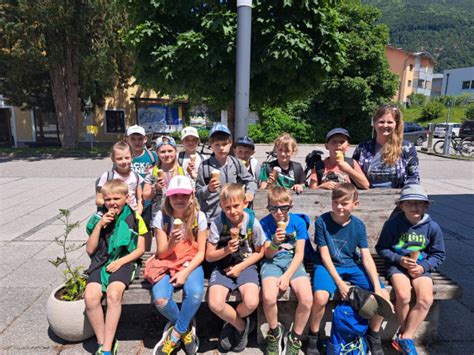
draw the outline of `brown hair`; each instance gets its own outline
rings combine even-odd
[[[402,114],[399,108],[395,106],[391,105],[381,105],[377,110],[373,118],[374,124],[380,118],[386,114],[391,114],[396,123],[395,129],[384,146],[383,147],[383,152],[382,150],[384,163],[388,165],[395,165],[399,158],[401,154],[401,149],[403,138],[404,126],[404,122]]]
[[[268,189],[267,195],[268,203],[273,203],[275,202],[292,204],[292,197],[288,189],[278,186],[273,186]]]
[[[287,149],[291,149],[295,153],[297,149],[297,143],[296,141],[291,134],[287,133],[283,133],[275,140],[274,147],[274,151],[276,151],[280,146]]]
[[[185,234],[185,239],[192,240],[194,236],[193,231],[194,225],[199,213],[199,205],[193,193],[191,195],[191,205],[187,209],[185,214],[184,221],[186,223]],[[173,216],[173,208],[170,203],[170,198],[166,195],[162,208],[162,213],[169,216]]]
[[[356,188],[353,184],[349,183],[339,183],[332,191],[332,200],[337,200],[343,198],[349,198],[353,201],[357,201],[358,199],[358,192]]]
[[[110,156],[113,161],[115,158],[115,151],[118,150],[129,150],[129,151],[132,156],[132,149],[130,145],[127,141],[123,140],[119,140],[121,141],[116,142],[112,147]]]
[[[221,191],[219,196],[221,201],[225,200],[234,199],[238,199],[244,201],[245,199],[245,192],[242,185],[241,185],[237,183],[229,183],[225,185],[224,186]]]
[[[100,191],[103,195],[107,195],[116,193],[126,195],[129,193],[128,186],[126,183],[121,180],[117,179],[112,179],[114,180],[108,181],[101,187]]]
[[[218,131],[219,132],[215,132],[212,136],[209,137],[209,145],[211,145],[216,142],[219,141],[223,141],[227,143],[232,143],[232,136],[231,136],[228,134],[227,133]]]

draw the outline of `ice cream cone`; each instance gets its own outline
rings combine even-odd
[[[213,179],[217,179],[215,180],[220,181],[220,171],[218,170],[213,170],[211,174],[211,178]]]
[[[181,229],[183,224],[183,221],[181,219],[177,218],[173,221],[173,230]]]
[[[345,160],[344,159],[344,153],[341,151],[336,151],[336,160],[341,161]]]
[[[278,177],[281,172],[281,168],[279,167],[274,167],[271,173],[272,177],[273,177],[274,181],[276,181]]]
[[[157,171],[157,175],[160,179],[164,179],[165,173],[162,169],[158,169]]]
[[[420,253],[419,251],[410,251],[410,258],[415,261],[417,261]]]
[[[285,230],[286,228],[286,222],[282,221],[278,221],[280,222],[277,222],[277,227],[280,229]]]
[[[191,163],[195,163],[196,159],[196,154],[191,154],[190,157],[190,161]]]
[[[236,227],[230,229],[230,235],[232,240],[235,240],[239,238],[239,229]]]

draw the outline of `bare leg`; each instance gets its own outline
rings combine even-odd
[[[396,316],[400,325],[400,334],[404,334],[406,326],[406,321],[408,316],[409,310],[409,305],[411,297],[411,288],[410,279],[406,275],[399,273],[392,275],[391,280],[390,280],[392,284],[395,291],[396,297],[395,310]]]
[[[412,280],[412,284],[415,291],[416,297],[416,303],[415,305],[408,315],[406,322],[404,331],[403,336],[405,338],[413,339],[414,334],[420,325],[426,317],[433,302],[433,283],[431,278],[424,276],[422,276]]]
[[[252,313],[257,309],[259,302],[259,288],[257,284],[251,283],[247,283],[239,287],[239,291],[241,295],[242,302],[237,305],[236,310],[237,313],[240,318],[244,318],[248,316]]]
[[[91,325],[94,330],[97,340],[97,344],[103,344],[104,340],[105,324],[104,318],[104,314],[101,303],[102,297],[102,286],[98,283],[92,282],[87,284],[84,295],[84,299],[86,307],[86,313],[88,318]]]
[[[209,288],[209,308],[218,316],[225,321],[231,324],[235,328],[241,332],[245,329],[246,324],[244,320],[239,317],[235,309],[228,304],[227,305],[226,299],[229,291],[226,287],[219,285],[214,285]]]
[[[105,322],[105,336],[103,346],[103,351],[110,351],[112,346],[116,331],[120,318],[122,306],[122,299],[125,288],[125,284],[121,282],[115,281],[110,284],[107,288],[107,312]]]
[[[321,321],[324,315],[325,308],[329,300],[330,294],[326,291],[321,290],[314,292],[313,302],[311,311],[310,320],[310,328],[313,333],[315,333],[319,331]]]
[[[278,325],[278,318],[277,299],[279,291],[277,284],[278,278],[276,277],[268,277],[262,280],[262,301],[264,313],[268,324],[270,329],[276,329]]]
[[[293,328],[293,332],[298,335],[302,334],[310,316],[313,302],[313,298],[310,281],[308,277],[299,277],[295,279],[290,281],[290,285],[296,295],[298,300],[298,304],[296,309]]]

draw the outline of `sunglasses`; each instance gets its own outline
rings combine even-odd
[[[288,211],[294,206],[290,205],[281,205],[279,206],[269,205],[268,204],[267,209],[270,213],[276,212],[279,210],[284,213],[290,212]]]

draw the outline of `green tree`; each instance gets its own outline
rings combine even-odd
[[[315,94],[310,109],[304,116],[313,124],[316,141],[324,141],[324,135],[329,129],[339,126],[349,129],[353,142],[368,138],[370,130],[370,118],[376,106],[383,102],[389,101],[395,93],[397,85],[396,76],[390,72],[385,55],[385,49],[388,39],[388,30],[386,26],[375,23],[381,14],[376,8],[360,4],[359,1],[346,1],[339,9],[343,25],[340,29],[347,41],[347,59],[341,71],[332,71],[330,75]]]
[[[194,102],[206,98],[214,108],[228,108],[232,130],[233,107],[235,86],[236,26],[236,1],[156,1],[139,0],[126,2],[132,26],[127,37],[136,54],[136,78],[141,85],[172,95],[187,94]],[[290,100],[308,96],[314,87],[318,86],[328,72],[335,69],[344,59],[344,43],[338,30],[340,22],[336,7],[338,0],[309,0],[305,1],[253,0],[252,21],[250,103],[257,108],[264,105],[283,104]]]
[[[125,11],[113,1],[89,0],[66,0],[62,1],[46,0],[31,1],[23,0],[4,0],[0,4],[0,91],[11,103],[24,109],[35,108],[46,110],[55,110],[63,148],[77,148],[77,130],[81,109],[80,98],[84,99],[90,96],[94,104],[101,105],[105,96],[111,93],[118,81],[122,82],[128,77],[131,66],[131,57],[127,55],[125,44],[120,41],[119,32],[126,23]]]

